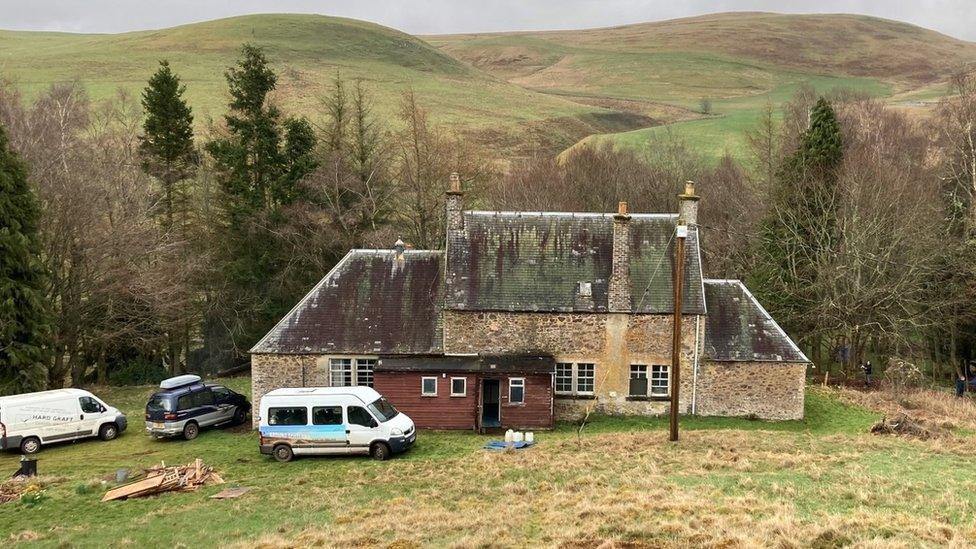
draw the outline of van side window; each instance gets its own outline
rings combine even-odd
[[[313,425],[342,425],[342,412],[340,406],[327,406],[325,407],[313,407],[312,410]]]
[[[269,416],[268,425],[307,425],[307,415],[308,411],[306,407],[281,407],[279,408],[269,408]]]
[[[180,411],[188,410],[196,406],[193,400],[193,395],[187,394],[179,397],[178,401],[178,405],[177,409]]]
[[[196,393],[194,393],[195,399],[195,404],[198,406],[205,406],[214,404],[214,398],[212,393],[210,389],[206,389]]]
[[[366,409],[356,406],[349,406],[347,409],[348,423],[372,428],[374,419],[373,418]]]
[[[79,398],[80,405],[82,412],[87,413],[100,413],[102,409],[101,405],[97,401],[91,397],[84,396]]]

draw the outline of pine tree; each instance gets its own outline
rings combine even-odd
[[[293,295],[282,295],[281,287],[273,282],[289,258],[280,256],[279,233],[276,229],[284,222],[284,209],[303,196],[301,180],[316,168],[313,153],[317,140],[310,124],[305,118],[283,118],[279,109],[268,101],[268,95],[274,90],[277,78],[260,48],[245,43],[239,62],[225,73],[231,97],[230,111],[225,117],[227,133],[206,144],[206,149],[213,159],[216,173],[221,189],[221,206],[223,211],[221,248],[225,255],[221,271],[226,278],[227,299],[234,300],[233,309],[225,312],[237,319],[231,335],[243,337],[245,346],[254,342],[287,307]]]
[[[839,245],[836,228],[837,200],[837,175],[843,156],[842,136],[835,112],[827,100],[821,97],[810,113],[809,126],[801,137],[797,150],[785,160],[774,178],[769,216],[761,226],[760,260],[755,270],[753,284],[760,289],[764,303],[768,303],[775,316],[787,319],[791,329],[801,333],[815,333],[816,320],[805,316],[805,312],[814,309],[811,305],[818,297],[818,286],[824,265],[829,264]]]
[[[49,316],[44,290],[43,270],[40,263],[40,245],[38,234],[40,208],[28,183],[26,167],[10,149],[4,128],[0,127],[0,395],[39,390],[45,387],[45,362],[48,354]]]
[[[171,71],[168,61],[162,60],[158,70],[150,79],[142,94],[142,104],[146,114],[143,126],[144,133],[140,137],[140,151],[145,172],[158,180],[162,188],[162,211],[165,229],[172,230],[180,213],[185,214],[188,200],[185,181],[194,175],[198,160],[193,140],[193,114],[183,97],[186,87],[182,85],[178,76]]]

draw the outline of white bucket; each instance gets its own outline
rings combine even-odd
[[[515,431],[513,437],[513,441],[516,442],[522,442],[524,438],[524,436],[523,432],[517,431]]]
[[[514,432],[512,429],[508,429],[505,434],[505,442],[509,443],[514,441]]]
[[[533,443],[534,441],[534,433],[532,432],[526,432],[524,438],[526,443]]]

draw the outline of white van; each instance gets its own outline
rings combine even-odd
[[[405,451],[416,441],[416,429],[411,419],[399,411],[371,387],[333,387],[329,388],[282,388],[267,393],[261,398],[259,414],[260,450],[262,454],[274,456],[278,461],[288,462],[296,455],[368,454],[379,460],[385,460],[393,454]]]
[[[117,409],[108,405],[87,391],[70,388],[0,397],[0,449],[10,449],[19,448],[23,454],[33,454],[39,451],[42,445],[94,436],[98,436],[103,440],[115,439],[127,426],[126,416]]]

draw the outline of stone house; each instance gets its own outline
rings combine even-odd
[[[445,250],[409,250],[400,242],[391,250],[352,250],[251,350],[254,403],[267,391],[285,386],[372,385],[423,427],[481,429],[488,427],[546,428],[559,419],[573,419],[591,409],[605,414],[666,414],[671,392],[674,236],[679,217],[688,228],[683,289],[679,409],[686,414],[752,416],[767,419],[802,419],[807,358],[740,281],[703,279],[697,216],[698,199],[691,185],[679,198],[679,214],[629,214],[624,203],[616,214],[594,213],[466,211],[456,177],[447,196]]]

